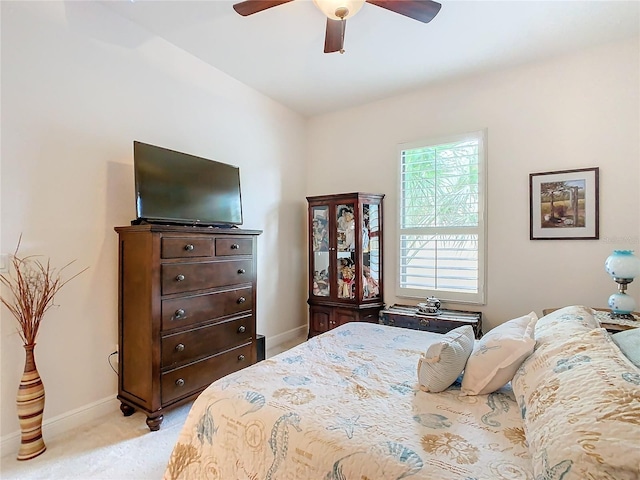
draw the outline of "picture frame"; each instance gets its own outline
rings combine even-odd
[[[599,167],[594,167],[579,169],[533,173],[529,174],[530,218],[530,240],[582,240],[599,238]]]

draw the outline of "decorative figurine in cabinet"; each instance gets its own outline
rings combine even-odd
[[[383,194],[348,193],[308,197],[309,253],[309,338],[351,321],[365,321],[377,323],[379,312],[384,306],[383,301],[382,267],[383,263],[382,214]]]

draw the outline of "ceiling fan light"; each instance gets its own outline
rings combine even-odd
[[[361,9],[365,2],[365,0],[313,0],[313,2],[319,10],[321,10],[329,19],[336,20],[340,20],[343,18],[352,17]],[[345,8],[347,12],[346,15],[343,13]],[[336,12],[341,16],[337,16]]]

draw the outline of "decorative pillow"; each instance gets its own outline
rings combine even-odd
[[[625,356],[635,365],[640,369],[640,327],[631,329],[615,333],[611,336],[613,341],[620,349]]]
[[[583,332],[587,332],[596,328],[600,328],[600,324],[595,317],[595,312],[592,308],[584,306],[575,305],[561,308],[541,318],[537,323],[535,329],[535,338],[538,343],[546,343],[553,340],[559,336],[563,338]]]
[[[584,332],[578,321],[573,334],[559,335],[537,346],[535,352],[526,359],[512,381],[513,390],[520,408],[526,437],[533,464],[533,477],[538,478],[554,478],[566,480],[602,479],[637,480],[640,474],[640,444],[639,440],[640,408],[640,371],[621,352],[614,344],[606,330],[599,328]],[[560,328],[566,331],[567,325]]]
[[[494,392],[509,382],[526,357],[532,353],[535,347],[534,330],[538,318],[534,311],[526,315],[510,320],[494,328],[476,342],[468,361],[464,372],[461,389],[464,395],[476,395]]]
[[[441,339],[430,345],[418,361],[418,379],[420,389],[427,392],[440,392],[452,385],[462,372],[473,348],[474,342],[474,335],[473,328],[469,325],[456,328],[443,335]]]

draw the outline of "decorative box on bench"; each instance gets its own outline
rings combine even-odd
[[[379,316],[379,323],[385,325],[428,331],[438,333],[446,333],[455,328],[465,325],[472,325],[476,338],[482,337],[482,312],[476,312],[441,309],[438,313],[432,314],[420,312],[417,306],[394,304],[381,310]]]

